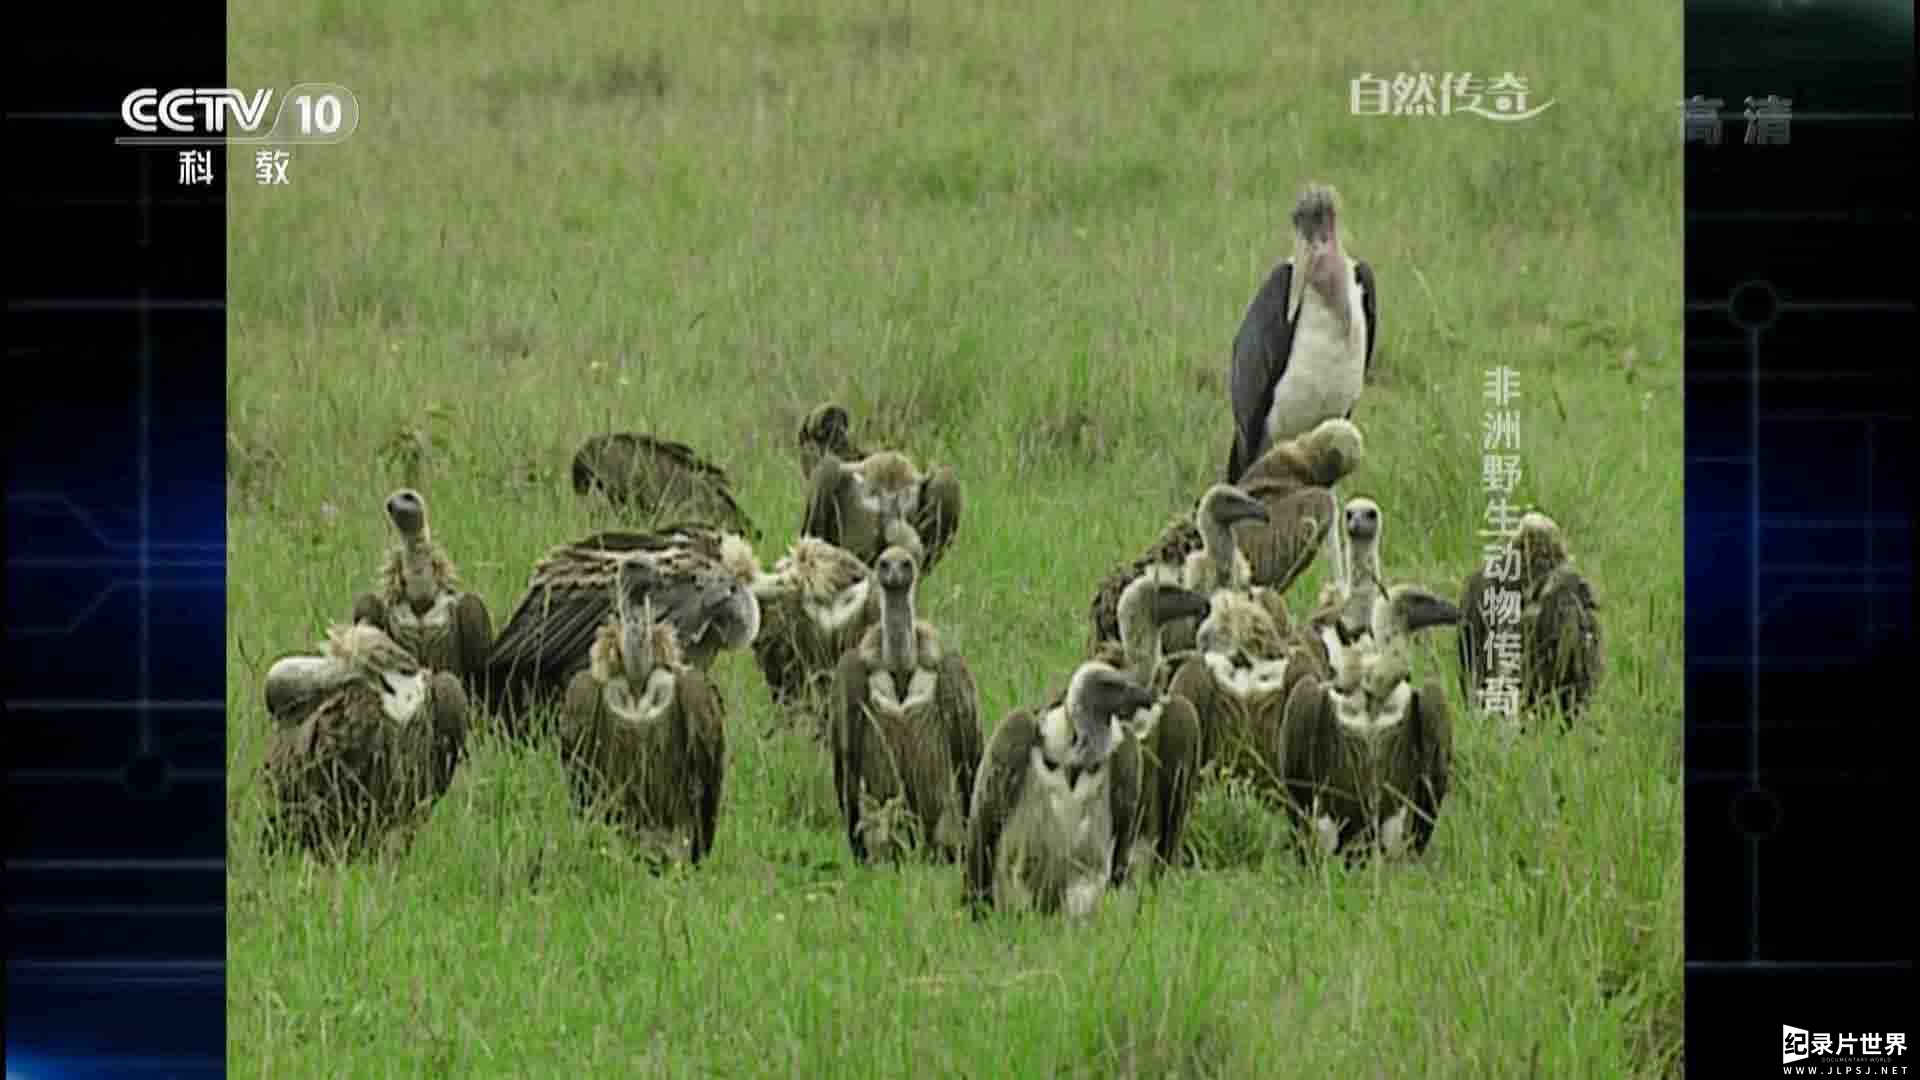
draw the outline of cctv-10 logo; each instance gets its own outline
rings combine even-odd
[[[270,126],[265,122],[275,91],[265,88],[246,93],[233,88],[180,88],[162,92],[156,88],[138,88],[124,97],[120,109],[123,122],[135,134],[116,138],[118,144],[222,144],[232,142],[275,143],[332,143],[344,141],[357,128],[359,109],[353,93],[342,85],[326,83],[296,84],[281,101]]]

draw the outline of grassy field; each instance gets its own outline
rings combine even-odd
[[[296,149],[285,188],[256,186],[248,155],[230,161],[229,1067],[245,1075],[1640,1076],[1677,1074],[1681,1026],[1681,470],[1679,10],[1652,0],[1498,8],[1141,0],[1083,10],[1008,3],[750,4],[675,16],[612,3],[326,0],[310,6],[234,5],[230,84],[346,83],[364,112],[349,144]],[[728,466],[772,562],[798,527],[801,493],[792,435],[807,405],[838,398],[866,437],[960,469],[969,505],[957,546],[923,592],[923,609],[970,658],[989,723],[1054,686],[1079,658],[1093,586],[1219,475],[1228,443],[1227,349],[1247,302],[1285,246],[1293,193],[1309,178],[1339,186],[1348,248],[1375,264],[1382,308],[1375,378],[1357,410],[1369,457],[1344,490],[1383,503],[1387,574],[1454,592],[1478,556],[1483,371],[1504,364],[1521,372],[1523,495],[1562,521],[1605,606],[1612,669],[1586,729],[1507,742],[1482,718],[1459,718],[1456,785],[1427,859],[1409,867],[1302,870],[1267,815],[1227,791],[1207,794],[1194,825],[1211,867],[1118,895],[1088,924],[961,918],[957,869],[857,870],[832,828],[825,756],[780,736],[750,656],[726,655],[714,668],[731,705],[729,775],[714,859],[692,875],[641,874],[608,831],[571,815],[557,760],[484,741],[406,855],[342,869],[258,855],[266,663],[312,646],[371,578],[390,539],[380,505],[395,485],[418,484],[432,501],[436,534],[502,622],[543,549],[608,522],[566,489],[565,464],[581,437],[611,427],[670,432]],[[1520,73],[1554,109],[1525,122],[1349,116],[1348,81],[1362,72]],[[1455,693],[1448,631],[1416,663]]]

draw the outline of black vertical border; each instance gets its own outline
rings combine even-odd
[[[216,88],[226,85],[225,4],[186,1],[90,12],[57,4],[14,12],[6,119],[9,185],[7,339],[10,410],[7,507],[7,1070],[10,1077],[223,1076],[225,1051],[224,717],[225,148],[212,147],[213,184],[182,185],[176,148],[119,147],[121,99],[135,88]]]
[[[1905,790],[1907,709],[1898,707],[1912,673],[1911,465],[1914,301],[1913,10],[1907,3],[1687,0],[1684,96],[1720,99],[1718,142],[1699,129],[1685,147],[1687,675],[1686,906],[1687,1063],[1693,1071],[1762,1076],[1783,1065],[1782,1026],[1832,1033],[1910,1031],[1913,938],[1902,856],[1913,812]],[[1748,97],[1791,99],[1786,143],[1749,128]],[[1680,102],[1674,102],[1674,139],[1685,140]]]

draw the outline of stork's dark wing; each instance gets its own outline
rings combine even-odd
[[[1362,304],[1367,338],[1363,366],[1363,378],[1370,375],[1371,362],[1375,351],[1377,339],[1377,305],[1374,274],[1369,263],[1357,260],[1355,268],[1356,280],[1362,291]],[[1349,409],[1348,418],[1352,415]]]
[[[1274,390],[1287,368],[1295,326],[1287,311],[1292,271],[1291,259],[1277,265],[1250,304],[1234,342],[1229,392],[1237,431],[1226,478],[1229,483],[1237,482],[1241,473],[1265,450],[1265,421],[1273,400]]]

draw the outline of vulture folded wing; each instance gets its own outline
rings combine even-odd
[[[869,666],[855,649],[843,655],[836,669],[828,704],[829,714],[828,732],[836,798],[841,811],[851,849],[858,860],[865,861],[866,851],[860,827],[860,795],[863,789],[865,741]]]
[[[1535,659],[1532,675],[1537,685],[1534,693],[1549,700],[1564,716],[1573,717],[1585,706],[1601,676],[1604,661],[1598,606],[1590,584],[1569,566],[1561,566],[1549,578],[1540,591],[1532,632]]]
[[[1459,682],[1463,697],[1469,701],[1475,700],[1488,674],[1489,629],[1482,605],[1489,585],[1483,568],[1471,573],[1465,580],[1459,604],[1461,619],[1456,632]]]
[[[1441,806],[1449,791],[1453,740],[1451,711],[1438,682],[1429,678],[1417,690],[1409,706],[1409,731],[1421,779],[1421,787],[1410,795],[1420,818],[1414,823],[1415,850],[1423,853],[1433,832]]]
[[[370,625],[391,636],[392,630],[388,616],[387,605],[379,595],[371,592],[364,592],[355,597],[350,623]]]
[[[1031,765],[1031,752],[1042,741],[1038,724],[1032,713],[1022,710],[1010,713],[995,730],[985,749],[970,797],[965,897],[977,916],[993,905],[999,844],[1013,812],[1018,808]]]
[[[978,689],[970,670],[960,655],[951,652],[943,658],[938,675],[936,710],[945,731],[959,799],[958,812],[964,819],[974,786],[974,781],[984,750],[980,721]]]
[[[1311,826],[1315,792],[1338,770],[1342,746],[1342,735],[1328,688],[1316,677],[1308,675],[1296,682],[1286,700],[1280,743],[1280,782],[1297,825]]]
[[[491,617],[483,599],[477,593],[467,592],[460,596],[454,610],[455,654],[459,670],[455,673],[463,678],[471,678],[483,671],[492,646],[493,635]]]
[[[559,717],[559,740],[560,752],[577,809],[585,813],[594,805],[601,789],[601,758],[607,715],[602,705],[602,687],[589,670],[582,670],[568,683]]]
[[[1190,701],[1180,695],[1170,695],[1162,699],[1161,713],[1147,748],[1153,759],[1151,771],[1154,778],[1153,802],[1157,819],[1154,823],[1158,857],[1163,865],[1172,865],[1179,859],[1179,849],[1193,792],[1196,788],[1201,735],[1196,710]]]
[[[925,546],[920,571],[922,575],[929,573],[945,554],[958,532],[962,509],[961,487],[952,466],[941,465],[921,481],[918,504],[911,523]]]
[[[1268,507],[1268,522],[1244,522],[1235,526],[1236,542],[1250,561],[1252,583],[1283,592],[1312,564],[1339,512],[1333,494],[1325,488],[1307,488],[1270,499],[1258,491],[1252,493]]]
[[[725,762],[725,707],[717,687],[700,671],[689,669],[676,674],[676,694],[687,725],[689,781],[692,785],[693,818],[689,860],[697,864],[710,852],[714,841],[724,784]]]
[[[1126,883],[1134,844],[1138,835],[1142,794],[1142,755],[1140,741],[1130,733],[1125,733],[1109,760],[1109,792],[1113,845],[1110,885],[1118,887]]]
[[[836,546],[847,547],[845,540],[848,524],[843,518],[843,506],[850,477],[843,463],[832,454],[825,454],[815,467],[810,480],[809,494],[799,535],[816,537]]]

